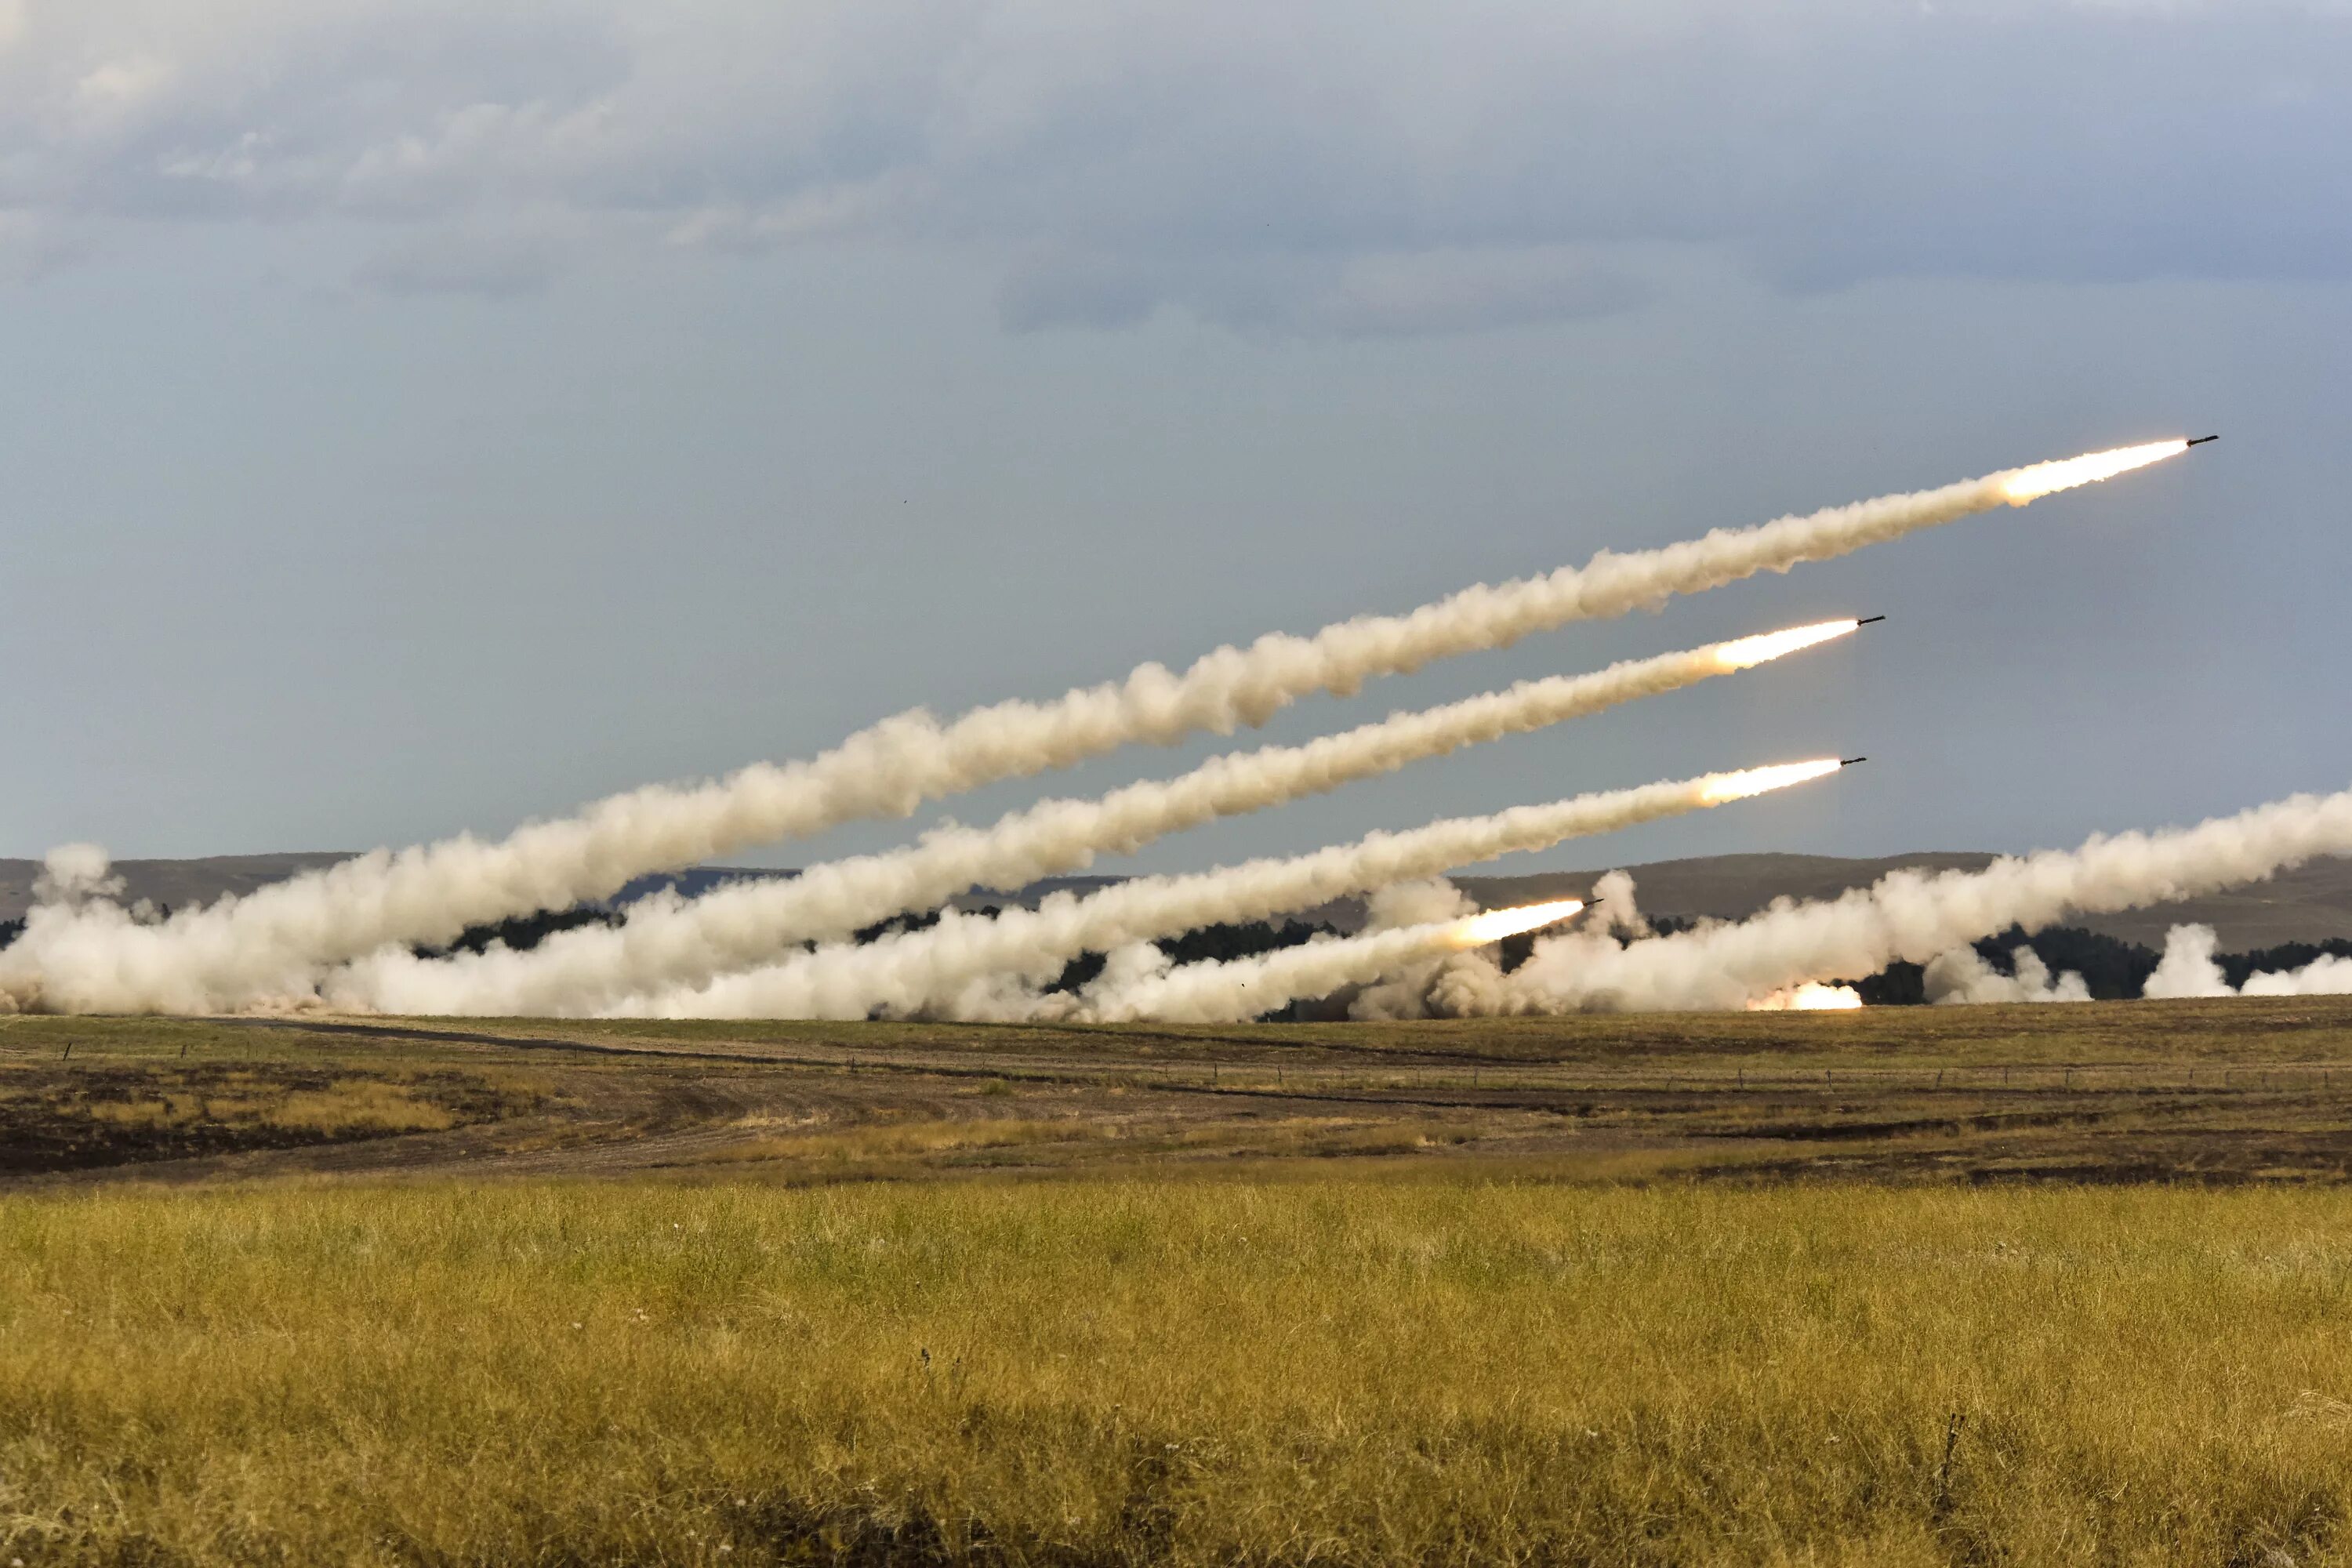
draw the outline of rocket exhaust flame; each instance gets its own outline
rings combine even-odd
[[[1466,918],[1459,923],[1455,945],[1465,949],[1479,946],[1569,919],[1582,911],[1588,906],[1580,900],[1569,899],[1549,902],[1491,911]]]
[[[1864,1009],[1865,1005],[1860,994],[1852,987],[1810,982],[1793,988],[1778,991],[1748,1002],[1746,1008],[1750,1011],[1844,1011]]]
[[[1824,758],[1714,775],[1702,782],[1701,788],[1703,801],[1710,805],[1742,799],[1788,787],[1837,772],[1845,764],[1841,758]]]
[[[1114,979],[1108,972],[1080,1005],[1077,1015],[1113,1022],[1141,1018],[1190,1022],[1231,1022],[1255,1017],[1302,998],[1327,995],[1348,985],[1369,984],[1421,961],[1459,952],[1569,918],[1584,907],[1577,900],[1568,900],[1366,933],[1352,938],[1315,942],[1248,959],[1199,963]]]
[[[328,978],[323,990],[335,1005],[404,1014],[472,1016],[579,1014],[659,986],[698,984],[721,974],[770,964],[797,940],[834,940],[906,910],[931,909],[972,887],[1013,888],[1089,867],[1100,852],[1130,852],[1171,832],[1323,793],[1463,747],[1541,728],[1775,659],[1851,630],[1852,622],[1832,622],[1618,664],[1593,674],[1552,677],[1295,745],[1218,756],[1178,778],[1131,784],[1093,801],[1051,800],[1008,815],[988,827],[936,829],[908,848],[814,865],[791,880],[753,880],[719,888],[689,901],[662,897],[639,902],[619,928],[596,923],[553,934],[529,952],[493,949],[429,960],[400,948],[374,954]]]
[[[2104,480],[2186,452],[2192,443],[2182,437],[2089,454],[2068,459],[2042,463],[2012,471],[2000,479],[2003,496],[2011,506],[2021,506],[2053,493]]]
[[[1680,815],[1835,771],[1833,761],[1825,771],[1811,764],[1666,782],[1387,833],[1286,859],[1263,859],[1188,876],[1136,879],[1080,898],[1055,893],[1034,910],[1013,907],[992,918],[946,910],[933,926],[858,946],[830,946],[708,982],[641,992],[600,1010],[610,1016],[865,1018],[878,1008],[895,1016],[941,1016],[1013,1022],[1043,1016],[1055,1002],[1025,988],[1048,983],[1081,952],[1105,952],[1207,925],[1265,919],[1494,858]]]
[[[1746,637],[1717,646],[1716,656],[1725,670],[1741,670],[1856,631],[1864,622],[1847,618]]]
[[[1827,900],[1777,904],[1746,920],[1617,946],[1614,942],[1582,942],[1576,934],[1538,944],[1530,962],[1483,993],[1444,999],[1459,1012],[1557,1013],[1603,1007],[1614,1010],[1737,1009],[1752,999],[1837,977],[1874,973],[1897,960],[1926,964],[2013,925],[2033,930],[2075,917],[2176,901],[2263,879],[2322,856],[2352,855],[2352,789],[2325,796],[2297,795],[2185,828],[2095,836],[2075,849],[2002,858],[1979,871],[1896,869],[1872,885]]]
[[[1415,671],[1438,659],[1501,647],[1574,621],[1612,617],[1764,574],[1836,557],[1971,515],[2115,476],[2188,449],[2179,439],[2012,469],[1914,493],[1895,494],[1631,552],[1599,550],[1584,564],[1506,584],[1475,585],[1403,615],[1355,617],[1307,636],[1276,634],[1213,650],[1181,670],[1146,663],[1120,679],[1074,689],[1053,700],[1003,702],[945,721],[919,709],[883,721],[803,761],[756,763],[724,778],[623,793],[488,842],[466,835],[399,851],[382,850],[152,922],[104,898],[36,904],[18,940],[0,952],[0,1007],[64,1012],[205,1013],[315,1003],[334,966],[415,944],[446,946],[468,926],[610,897],[633,879],[864,818],[908,816],[926,802],[1074,764],[1131,744],[1173,744],[1192,735],[1255,727],[1310,693],[1352,694],[1375,677]],[[1753,790],[1706,795],[1691,804],[1712,805]],[[1853,629],[1830,622],[1824,637]]]

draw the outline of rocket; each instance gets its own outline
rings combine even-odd
[[[2202,437],[2191,438],[2187,441],[2186,446],[2192,447],[2216,441],[2220,438],[2218,435],[2210,435]]]

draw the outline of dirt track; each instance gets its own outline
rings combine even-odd
[[[635,1025],[358,1019],[7,1020],[0,1037],[0,1184],[310,1177],[719,1176],[813,1182],[1025,1171],[1194,1170],[1338,1157],[1581,1179],[1678,1173],[1754,1180],[1837,1173],[1905,1180],[2342,1180],[2352,1168],[2352,1002],[2294,1002],[1894,1010],[1869,1016],[1530,1020],[1487,1024],[1112,1029],[882,1025]]]

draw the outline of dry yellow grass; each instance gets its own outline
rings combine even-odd
[[[360,1132],[395,1132],[444,1130],[457,1124],[458,1118],[448,1107],[420,1098],[411,1085],[358,1078],[340,1079],[324,1090],[292,1092],[263,1111],[263,1120],[271,1126],[305,1129],[339,1136]]]
[[[308,1131],[331,1136],[443,1130],[457,1124],[457,1117],[446,1107],[420,1098],[412,1086],[398,1082],[348,1077],[320,1089],[208,1093],[173,1093],[124,1100],[91,1100],[86,1107],[89,1118],[121,1126],[162,1129],[203,1122],[251,1123],[265,1127]]]
[[[763,1134],[721,1146],[700,1158],[706,1163],[740,1163],[782,1160],[843,1163],[872,1161],[955,1151],[1000,1149],[1083,1139],[1093,1133],[1077,1121],[1048,1121],[1030,1120],[936,1120],[919,1122],[889,1122],[852,1128]]]
[[[269,1186],[169,1194],[127,1189],[0,1203],[0,1563],[2343,1563],[2352,1469],[2352,1205],[2320,1190],[1569,1187],[1296,1180],[1287,1182],[963,1184],[794,1191],[738,1186]]]

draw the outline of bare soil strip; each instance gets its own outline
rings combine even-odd
[[[0,1025],[0,1185],[309,1176],[591,1175],[637,1173],[814,1182],[1170,1168],[1205,1172],[1349,1159],[1400,1172],[1492,1171],[1587,1181],[1677,1176],[1760,1182],[1832,1175],[1893,1182],[2342,1182],[2352,1171],[2352,1001],[2295,1000],[1896,1010],[1825,1017],[1694,1016],[1425,1024],[1170,1028],[355,1019],[10,1019]]]

